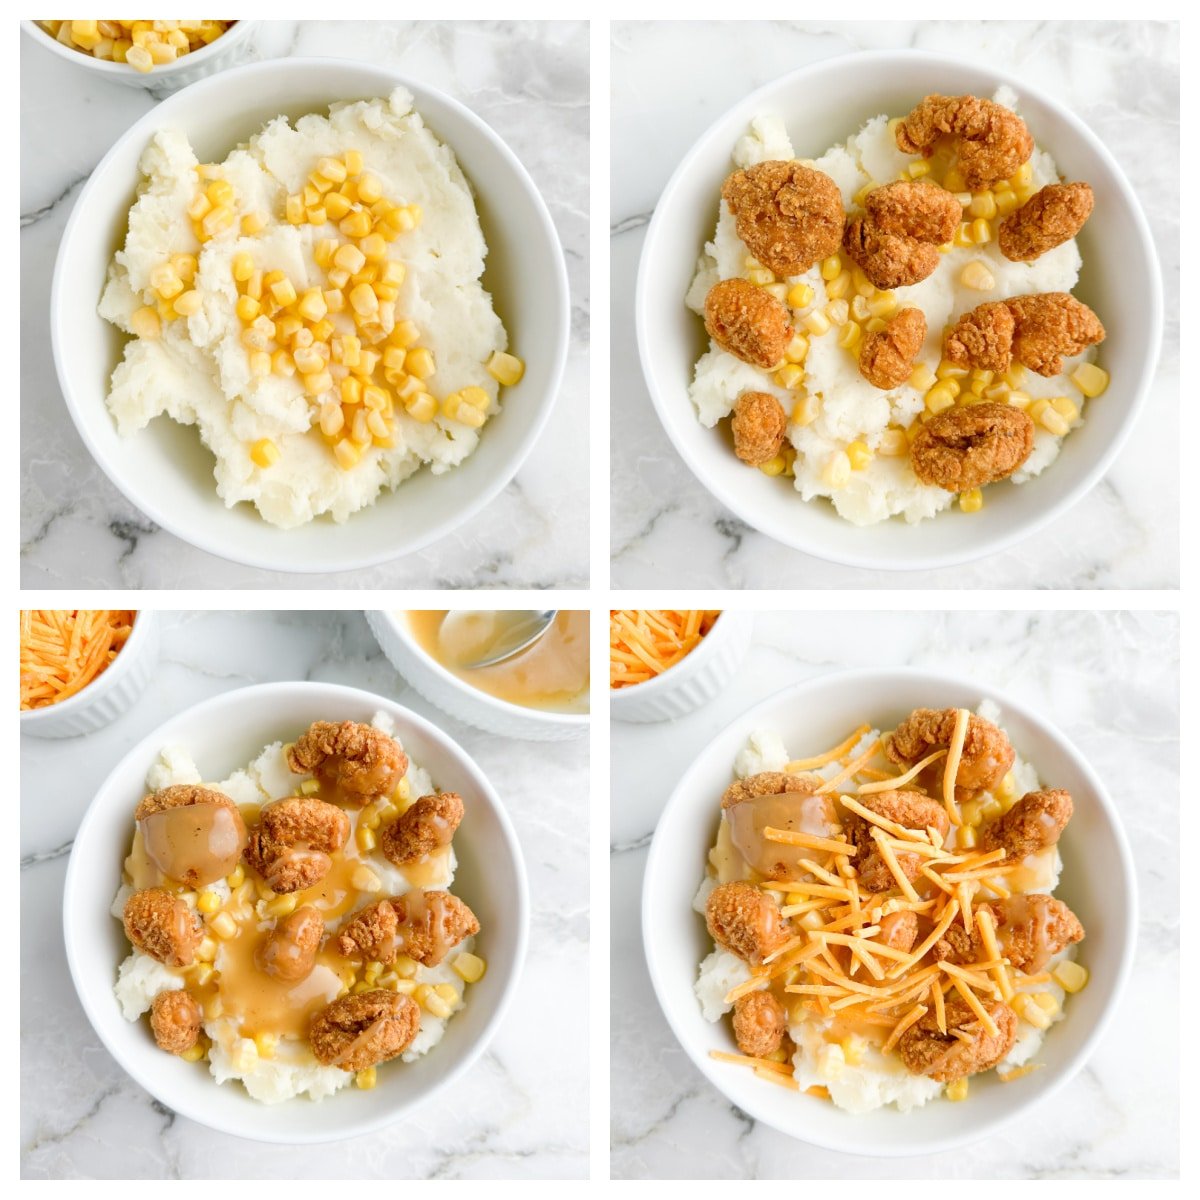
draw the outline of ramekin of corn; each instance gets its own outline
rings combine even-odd
[[[22,22],[24,29],[38,44],[84,70],[125,85],[170,92],[235,64],[249,51],[258,22],[218,20],[43,20]]]

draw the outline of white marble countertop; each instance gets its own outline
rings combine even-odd
[[[684,23],[614,22],[612,29],[611,338],[612,426],[636,455],[612,455],[611,578],[616,587],[683,586],[726,588],[953,587],[1170,588],[1178,586],[1179,488],[1174,456],[1179,408],[1178,244],[1179,30],[1171,24],[1104,22],[858,22]],[[830,564],[782,546],[739,521],[708,492],[680,459],[658,421],[641,373],[632,314],[635,277],[647,223],[670,174],[703,131],[745,94],[802,65],[855,51],[908,47],[987,62],[1048,91],[1083,119],[1114,154],[1133,184],[1154,232],[1165,282],[1166,328],[1158,375],[1136,429],[1108,475],[1063,521],[1005,552],[967,566],[930,572],[884,573]]]
[[[588,580],[588,445],[588,370],[589,48],[586,22],[338,22],[264,22],[247,59],[298,56],[342,57],[397,69],[464,102],[498,132],[528,169],[549,207],[565,252],[573,306],[571,348],[557,404],[549,423],[516,478],[476,520],[424,550],[376,568],[344,574],[296,576],[240,566],[203,553],[155,526],[118,492],[88,454],[66,411],[49,351],[49,295],[54,260],[69,212],[87,176],[118,137],[156,103],[149,92],[89,77],[21,36],[21,271],[22,581],[25,587],[108,587],[154,588],[348,585],[367,587],[577,586]]]
[[[87,738],[57,741],[22,738],[21,1150],[23,1178],[237,1178],[582,1177],[587,1171],[588,855],[587,851],[587,740],[559,743],[515,742],[480,732],[434,709],[400,679],[383,656],[360,613],[165,614],[161,667],[139,704],[113,725]],[[103,1048],[84,1015],[67,971],[61,924],[61,900],[71,838],[96,785],[134,744],[170,716],[220,692],[260,682],[298,679],[343,683],[386,695],[430,719],[466,748],[509,805],[529,870],[532,911],[530,949],[516,998],[488,1050],[468,1075],[403,1122],[371,1135],[324,1146],[270,1146],[221,1135],[171,1113],[133,1082]]]
[[[759,615],[750,656],[720,700],[669,727],[614,724],[611,742],[612,844],[611,854],[612,1170],[614,1178],[1142,1178],[1178,1173],[1179,801],[1178,751],[1179,640],[1177,615],[1152,613],[808,613]],[[1079,1075],[1054,1098],[963,1153],[890,1160],[837,1154],[806,1146],[753,1121],[726,1101],[693,1066],[675,1040],[656,1002],[644,961],[640,935],[640,887],[652,831],[678,776],[700,748],[741,713],[785,685],[842,668],[907,665],[963,673],[966,646],[973,676],[1047,714],[1098,771],[1120,808],[1137,866],[1141,919],[1135,967],[1112,1028]]]

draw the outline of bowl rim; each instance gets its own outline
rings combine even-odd
[[[268,1106],[280,1115],[280,1129],[269,1136],[248,1134],[204,1105],[168,1104],[173,1111],[210,1129],[252,1141],[273,1144],[298,1144],[335,1141],[376,1131],[396,1122],[416,1105],[443,1091],[476,1063],[490,1043],[514,999],[522,977],[528,946],[530,921],[528,873],[517,835],[504,803],[486,775],[455,739],[425,718],[393,700],[361,688],[313,681],[280,681],[230,689],[172,715],[126,752],[95,790],[75,834],[63,890],[63,930],[65,950],[72,983],[93,1032],[124,1073],[161,1103],[153,1075],[129,1061],[123,1039],[109,1039],[98,1016],[101,999],[111,1000],[112,988],[96,989],[81,964],[72,925],[75,909],[84,901],[79,880],[82,851],[99,816],[97,800],[134,758],[146,758],[162,748],[164,729],[207,716],[236,697],[269,701],[273,696],[307,694],[332,704],[373,706],[415,727],[422,736],[437,743],[476,779],[480,794],[495,818],[518,884],[513,895],[515,940],[508,981],[475,1042],[425,1091],[355,1124],[353,1128],[324,1136],[308,1130],[289,1136],[286,1126],[287,1103]]]
[[[125,64],[96,58],[89,54],[62,45],[35,21],[22,19],[21,26],[39,46],[49,43],[49,48],[61,58],[69,61],[84,60],[81,65],[103,77],[133,79],[147,87],[155,86],[153,81],[177,77],[187,68],[215,57],[209,52],[217,48],[227,50],[235,41],[243,41],[262,21],[238,19],[232,28],[228,29],[212,42],[168,63],[159,64],[144,75]]]
[[[591,719],[591,683],[588,689],[590,711],[583,713],[560,712],[533,708],[507,701],[472,686],[445,667],[426,651],[409,628],[403,617],[412,610],[375,609],[378,616],[420,659],[423,664],[430,667],[439,680],[454,685],[459,692],[482,700],[485,706],[515,717],[530,719],[540,724],[578,728],[587,727]]]
[[[1163,333],[1163,285],[1160,265],[1146,216],[1119,163],[1091,128],[1055,97],[1023,79],[978,62],[968,62],[947,54],[911,49],[863,51],[834,55],[781,75],[739,99],[712,121],[687,151],[661,192],[648,227],[639,262],[635,288],[635,324],[642,374],[660,422],[674,449],[706,491],[751,528],[780,544],[837,565],[898,573],[958,566],[1000,553],[1044,529],[1086,496],[1107,472],[1129,438],[1147,398],[1158,365]],[[671,405],[659,390],[648,326],[647,281],[662,230],[670,224],[667,209],[697,160],[733,110],[800,83],[811,84],[821,76],[856,68],[882,68],[900,62],[921,62],[932,68],[968,68],[991,76],[996,86],[1006,85],[1053,111],[1102,163],[1130,213],[1147,275],[1152,335],[1147,341],[1138,378],[1130,388],[1131,399],[1117,432],[1074,488],[1024,521],[982,544],[970,543],[960,549],[929,553],[910,562],[878,562],[866,553],[814,545],[799,535],[787,538],[760,528],[751,500],[714,491],[706,474],[674,430]],[[855,527],[846,522],[851,536]]]
[[[882,1158],[900,1158],[942,1152],[964,1146],[991,1134],[1051,1098],[1083,1069],[1114,1017],[1132,969],[1138,938],[1138,886],[1134,859],[1118,810],[1091,764],[1057,726],[1003,690],[980,687],[979,681],[914,666],[825,671],[780,689],[735,716],[709,739],[710,744],[738,725],[748,724],[779,704],[830,684],[852,682],[876,684],[885,679],[930,687],[975,691],[1042,731],[1069,758],[1084,777],[1107,818],[1122,871],[1124,924],[1120,955],[1112,987],[1095,1022],[1071,1060],[1037,1094],[986,1121],[937,1138],[909,1142],[902,1147],[876,1151],[861,1139],[820,1136],[802,1137],[779,1121],[777,1104],[758,1108],[749,1115],[799,1142],[842,1153],[862,1154]],[[643,950],[655,997],[675,1039],[710,1086],[728,1099],[712,1060],[685,1037],[663,997],[671,994],[672,983],[663,976],[650,951],[660,919],[652,903],[651,881],[669,852],[663,832],[667,813],[686,802],[693,776],[701,770],[704,756],[698,756],[681,776],[664,806],[652,838],[643,877],[640,922]]]
[[[627,688],[609,689],[610,704],[617,707],[631,704],[637,699],[660,694],[677,685],[688,675],[694,674],[699,668],[696,664],[698,659],[701,663],[713,653],[710,649],[717,628],[723,629],[718,642],[724,642],[748,621],[752,624],[756,615],[751,610],[723,608],[709,633],[704,636],[695,648],[682,659],[655,677]],[[721,619],[727,615],[735,617],[722,627]]]
[[[57,251],[50,293],[50,326],[51,346],[60,393],[76,430],[93,460],[126,500],[157,525],[186,544],[224,560],[253,568],[299,574],[342,573],[377,566],[411,555],[435,543],[474,518],[511,483],[541,437],[558,400],[570,344],[571,299],[562,244],[542,194],[516,154],[489,124],[455,97],[386,66],[327,56],[290,56],[237,65],[185,85],[140,118],[119,136],[89,175],[69,214]],[[70,385],[62,348],[66,345],[62,298],[69,291],[65,263],[72,244],[84,228],[93,192],[105,177],[111,160],[135,138],[144,137],[160,124],[162,105],[195,103],[197,90],[253,83],[254,78],[268,74],[307,74],[315,70],[347,70],[376,78],[383,76],[412,93],[417,112],[427,97],[444,106],[489,141],[518,182],[528,202],[529,213],[547,242],[552,271],[539,282],[552,288],[560,300],[553,342],[554,352],[543,394],[538,398],[527,429],[513,455],[466,503],[458,515],[432,524],[402,543],[363,551],[331,567],[315,558],[289,561],[286,565],[228,544],[206,527],[185,530],[170,511],[132,495],[131,490],[92,438],[79,401]],[[221,505],[213,482],[212,504]],[[438,140],[456,153],[454,146],[438,134]],[[255,511],[254,519],[266,523]]]
[[[21,727],[32,727],[51,717],[69,715],[82,711],[132,669],[131,663],[134,656],[143,652],[157,625],[158,614],[155,609],[136,609],[131,634],[109,667],[77,693],[63,701],[45,707],[20,711]]]

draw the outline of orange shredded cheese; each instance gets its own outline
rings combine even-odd
[[[952,824],[956,826],[961,825],[961,818],[955,798],[955,787],[971,713],[965,709],[958,709],[943,775],[943,799],[948,816]]]
[[[720,610],[610,610],[610,687],[614,689],[632,686],[655,678],[687,656],[711,630],[720,615]]]
[[[882,1047],[882,1052],[886,1054],[893,1049],[905,1031],[928,1012],[928,1008],[924,1005],[917,1003],[896,1025]]]
[[[829,750],[810,758],[794,760],[787,763],[784,768],[785,772],[793,773],[818,768],[841,758],[850,752],[864,734],[869,733],[870,725],[864,724],[854,730],[845,740]]]
[[[858,849],[846,841],[824,838],[796,831],[782,830],[768,826],[763,829],[763,837],[768,841],[780,844],[844,854],[848,856],[856,854]]]
[[[932,763],[946,755],[947,751],[943,749],[939,749],[917,763],[907,771],[897,776],[883,776],[877,781],[862,785],[858,790],[860,794],[868,794],[880,791],[898,789],[912,780],[923,770]]]
[[[1009,1070],[1005,1072],[997,1071],[997,1075],[1001,1082],[1006,1083],[1010,1082],[1029,1074],[1036,1070],[1041,1068],[1044,1064],[1026,1064]]]
[[[20,663],[21,711],[30,711],[59,703],[79,692],[98,677],[115,659],[131,633],[136,612],[129,610],[22,610],[20,616]]]
[[[879,750],[881,746],[881,741],[877,739],[865,752],[846,766],[839,774],[822,784],[817,790],[816,794],[827,794],[834,791],[858,772]]]

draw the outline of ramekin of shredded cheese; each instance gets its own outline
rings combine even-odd
[[[1033,712],[1004,696],[980,702],[980,684],[907,670],[837,673],[786,689],[712,738],[685,770],[658,823],[643,885],[643,937],[653,985],[672,1029],[695,1064],[721,1092],[748,1114],[805,1141],[844,1152],[902,1156],[952,1149],[992,1132],[1036,1100],[1053,1092],[1083,1065],[1119,1001],[1132,961],[1137,921],[1133,864],[1116,811],[1095,774],[1070,744]],[[943,847],[963,842],[952,854],[935,846],[935,837],[919,850],[918,900],[876,882],[858,901],[865,912],[877,885],[895,910],[910,904],[942,909],[919,917],[915,964],[889,951],[851,971],[843,959],[861,928],[863,937],[875,939],[875,925],[857,925],[837,849],[802,825],[758,830],[805,878],[776,901],[794,932],[771,951],[761,969],[718,945],[701,911],[719,886],[770,887],[775,872],[757,876],[738,868],[731,848],[729,810],[742,805],[740,792],[721,810],[727,787],[766,772],[813,774],[813,799],[844,797],[869,809],[872,795],[904,788],[905,766],[874,759],[880,739],[920,707],[979,713],[1006,733],[1015,755],[996,791],[967,801],[956,793]],[[1074,798],[1074,816],[1061,840],[1035,861],[1006,864],[997,886],[1013,893],[1054,893],[1078,918],[1087,936],[1027,976],[1003,963],[1005,930],[989,959],[985,937],[979,955],[947,969],[923,957],[943,922],[948,927],[971,904],[972,919],[982,914],[988,898],[980,881],[999,859],[971,842],[1025,793],[1062,788]],[[893,1052],[910,1028],[970,1002],[955,988],[955,978],[1013,1039],[998,1068],[947,1083],[913,1071]],[[762,976],[779,963],[792,1045],[758,1056],[740,1052],[728,1014],[740,994],[760,989]],[[810,1007],[864,1014],[878,1029],[834,1028],[836,1019],[807,1015]],[[932,748],[936,766],[956,754],[957,719],[948,724],[950,744]],[[992,989],[1012,986],[1012,1018],[994,1011]],[[884,851],[900,835],[883,827],[872,844]],[[959,778],[974,766],[977,747],[971,742]],[[936,787],[927,796],[938,807],[947,799]]]

